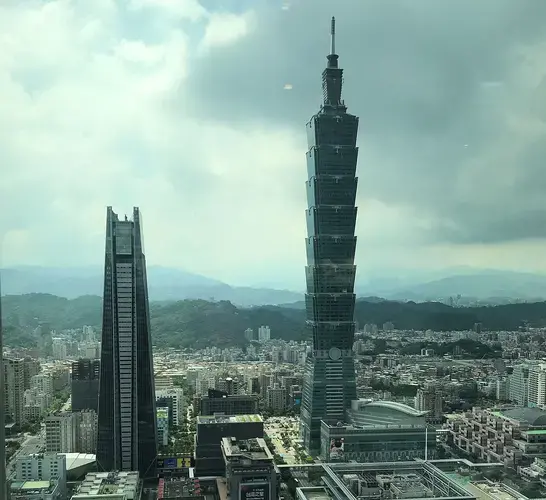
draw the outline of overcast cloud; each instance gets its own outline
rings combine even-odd
[[[81,265],[102,263],[105,206],[112,205],[119,213],[130,212],[133,204],[142,208],[148,262],[186,269],[235,283],[273,283],[293,288],[303,281],[305,224],[305,123],[321,104],[320,78],[329,44],[329,19],[334,14],[338,21],[338,50],[345,73],[344,97],[350,111],[360,117],[358,263],[361,275],[397,269],[434,268],[464,265],[545,271],[546,171],[546,2],[528,0],[229,0],[4,0],[0,5],[0,223],[4,264]]]

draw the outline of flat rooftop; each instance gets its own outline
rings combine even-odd
[[[345,463],[320,464],[318,470],[315,463],[305,472],[306,467],[300,464],[292,466],[279,466],[283,480],[288,488],[290,483],[287,473],[297,480],[299,486],[296,490],[296,496],[300,500],[370,500],[382,497],[389,493],[394,493],[396,498],[403,498],[407,500],[421,499],[464,500],[476,500],[476,495],[455,481],[431,463],[422,461],[412,461],[410,462]]]
[[[238,423],[259,422],[263,422],[262,416],[258,414],[244,415],[235,415],[233,416],[217,414],[212,416],[197,416],[197,424],[204,424],[227,423]]]
[[[233,458],[242,457],[254,460],[267,460],[272,461],[273,457],[265,442],[265,440],[261,438],[254,438],[243,440],[239,440],[230,437],[222,438],[222,448],[226,458]]]
[[[55,483],[50,483],[50,481],[25,481],[23,482],[13,482],[11,485],[11,491],[17,493],[24,493],[25,495],[42,493],[46,489],[46,493],[53,491],[55,487]]]

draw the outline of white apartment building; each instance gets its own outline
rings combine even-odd
[[[537,406],[543,409],[546,405],[546,364],[542,363],[530,367],[528,378],[528,402],[530,406]]]
[[[528,402],[529,384],[529,377],[530,365],[524,363],[514,367],[513,372],[509,377],[509,399],[521,406],[527,406]]]
[[[54,479],[58,479],[65,483],[66,481],[66,456],[62,454],[52,453],[29,455],[17,458],[15,466],[17,481],[48,481]]]
[[[258,330],[258,340],[261,342],[270,340],[270,327],[268,326],[260,326]]]
[[[65,360],[67,357],[67,345],[65,340],[60,338],[54,338],[52,344],[52,348],[53,358],[57,360]]]
[[[53,394],[53,380],[52,376],[48,373],[41,373],[31,377],[30,382],[30,387],[31,389],[43,394],[49,394],[49,395]]]

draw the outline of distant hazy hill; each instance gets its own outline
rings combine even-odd
[[[185,299],[228,300],[235,304],[245,306],[294,302],[302,299],[303,295],[296,292],[263,288],[233,287],[217,280],[175,269],[153,266],[148,267],[148,282],[150,299],[158,301],[169,301]],[[29,266],[3,269],[2,274],[2,294],[13,294],[44,293],[69,298],[74,298],[85,295],[102,295],[103,281],[103,270],[98,267],[70,268],[54,268]]]
[[[460,295],[464,297],[471,297],[481,300],[489,300],[499,302],[509,299],[534,300],[546,298],[546,276],[527,273],[521,273],[501,271],[489,271],[478,274],[468,275],[457,275],[445,277],[428,282],[416,284],[400,289],[386,291],[385,296],[391,299],[426,301]]]
[[[426,301],[438,301],[459,295],[463,296],[462,305],[478,301],[494,304],[508,303],[517,300],[533,301],[546,299],[546,276],[534,274],[492,270],[471,270],[464,268],[443,271],[454,275],[442,275],[438,272],[427,274],[415,274],[410,278],[380,278],[364,281],[365,275],[361,276],[356,288],[357,294],[370,302],[380,302],[382,297],[392,300],[421,302]],[[244,306],[275,304],[298,308],[304,307],[302,293],[285,290],[256,287],[235,287],[214,279],[175,269],[153,266],[148,267],[149,297],[155,301],[174,301],[186,299],[202,299],[212,301],[227,300],[237,305]],[[3,294],[46,293],[69,298],[74,298],[84,295],[102,295],[103,275],[100,267],[74,268],[18,267],[3,270],[2,278]]]
[[[245,308],[237,307],[228,301],[210,302],[203,300],[185,300],[165,303],[152,302],[150,306],[153,340],[156,345],[182,347],[241,345],[245,343],[243,331],[247,328],[257,329],[260,325],[270,325],[273,338],[291,339],[298,340],[305,338],[305,311],[300,308],[272,306],[265,306]],[[514,304],[490,307],[454,308],[440,303],[430,302],[425,303],[359,300],[356,304],[355,317],[361,327],[368,322],[380,325],[391,320],[397,329],[431,330],[442,331],[471,329],[475,323],[481,322],[485,330],[515,330],[527,323],[531,326],[546,327],[546,302]],[[65,298],[41,294],[7,296],[2,299],[6,345],[29,345],[34,341],[29,334],[40,322],[46,321],[55,329],[80,328],[84,325],[100,326],[102,298],[95,296],[85,296],[70,300]]]

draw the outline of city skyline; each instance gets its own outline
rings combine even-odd
[[[358,149],[356,145],[359,118],[348,113],[342,97],[343,71],[339,66],[336,45],[335,18],[331,19],[331,47],[326,68],[322,72],[323,105],[307,124],[308,146],[307,160],[308,180],[306,186],[309,207],[306,211],[308,234],[306,244],[308,264],[306,268],[307,290],[305,297],[308,328],[312,342],[312,349],[306,360],[302,397],[301,420],[301,433],[305,448],[315,456],[321,447],[321,421],[335,424],[346,420],[346,410],[357,397],[353,350],[355,327],[354,309],[356,296],[354,290],[356,271],[354,260],[357,240],[355,230],[357,215],[356,200],[358,180],[356,176]]]
[[[335,14],[345,28],[340,48],[359,85],[347,82],[346,97],[361,120],[360,144],[367,145],[361,156],[367,167],[361,178],[358,205],[371,216],[358,220],[356,233],[366,235],[367,247],[357,250],[356,261],[362,274],[373,270],[450,267],[459,265],[545,271],[542,148],[544,90],[540,24],[546,4],[500,0],[440,2],[431,7],[421,3],[336,1],[335,13],[325,0],[300,0],[283,9],[280,2],[227,2],[223,12],[213,3],[130,0],[124,8],[109,0],[80,4],[50,0],[46,2],[10,2],[2,7],[2,28],[12,43],[6,43],[0,63],[0,85],[5,96],[3,112],[12,119],[1,131],[3,179],[0,196],[8,208],[0,218],[4,264],[95,265],[102,250],[102,210],[114,198],[119,207],[138,204],[155,224],[148,228],[148,263],[180,268],[236,284],[303,279],[304,254],[301,187],[298,182],[305,138],[300,126],[321,98],[310,77],[322,68],[320,46],[325,50],[320,21]],[[175,231],[181,214],[188,214],[184,231]],[[212,233],[222,242],[222,253],[207,238]],[[241,80],[241,68],[252,75]]]
[[[140,210],[135,207],[131,219],[120,220],[109,206],[107,212],[102,335],[99,387],[97,456],[97,466],[100,471],[139,471],[142,477],[151,477],[155,472],[155,462],[157,454],[157,434],[154,378],[145,257],[143,247]]]

